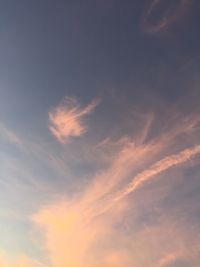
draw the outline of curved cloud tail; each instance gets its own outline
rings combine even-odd
[[[151,166],[151,167],[135,176],[132,180],[132,182],[126,187],[124,191],[122,191],[115,199],[114,197],[114,201],[119,201],[130,193],[134,192],[135,190],[141,186],[151,178],[169,169],[170,168],[183,163],[189,160],[194,156],[198,154],[200,154],[200,144],[196,146],[188,149],[186,149],[178,153],[167,157],[157,162]]]

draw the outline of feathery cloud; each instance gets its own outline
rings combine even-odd
[[[151,178],[175,166],[183,163],[189,160],[193,157],[199,154],[200,154],[200,144],[196,146],[191,148],[189,148],[178,153],[167,157],[159,161],[154,164],[148,169],[141,173],[135,176],[132,181],[128,186],[115,200],[117,201],[124,197],[130,193],[134,192],[137,188],[141,186]]]
[[[78,137],[82,135],[87,131],[87,127],[83,121],[84,117],[90,114],[98,104],[100,102],[97,100],[95,100],[91,102],[91,103],[84,107],[80,107],[80,105],[76,99],[74,98],[70,98],[66,97],[62,103],[58,106],[49,112],[49,128],[51,132],[56,138],[59,142],[64,143],[71,137]]]
[[[10,143],[20,148],[20,149],[24,149],[23,141],[22,141],[20,137],[17,136],[14,132],[9,129],[2,123],[0,123],[0,138],[1,138]]]
[[[42,230],[44,234],[45,248],[48,252],[49,258],[54,267],[62,267],[66,266],[81,267],[99,267],[101,266],[112,267],[120,266],[121,259],[129,267],[151,266],[155,264],[165,265],[170,261],[176,260],[179,256],[183,256],[183,251],[187,251],[183,243],[178,228],[173,225],[169,219],[169,222],[161,221],[159,225],[148,226],[147,228],[134,232],[131,227],[130,237],[125,234],[126,222],[127,210],[132,209],[132,213],[131,218],[140,211],[134,208],[134,203],[130,203],[125,197],[159,174],[162,179],[162,174],[175,166],[179,166],[183,163],[188,161],[196,155],[200,154],[200,146],[198,145],[182,150],[178,153],[164,157],[163,153],[169,154],[167,148],[169,143],[173,143],[175,139],[183,134],[189,134],[197,129],[195,127],[199,121],[195,115],[189,119],[185,119],[183,124],[171,129],[150,141],[144,142],[144,137],[142,142],[136,143],[132,140],[126,139],[126,142],[122,143],[119,152],[113,160],[110,167],[106,170],[99,173],[94,177],[93,182],[89,183],[85,191],[72,200],[65,199],[43,208],[33,216],[33,220]],[[167,235],[177,236],[172,247],[176,254],[173,257],[169,256],[172,252],[167,245],[159,250],[160,244],[164,245]],[[150,123],[147,119],[147,125],[144,126],[145,137],[147,135],[146,131]],[[165,224],[170,228],[166,232]],[[152,247],[151,242],[157,243]],[[144,260],[141,252],[146,256]],[[147,239],[151,248],[148,247]],[[158,236],[155,241],[155,235]],[[152,116],[149,117],[151,122]],[[135,177],[129,182],[133,176]],[[191,257],[190,253],[187,257]],[[181,248],[181,254],[179,252]]]

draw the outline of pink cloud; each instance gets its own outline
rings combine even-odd
[[[100,102],[96,100],[91,102],[91,103],[84,107],[80,107],[80,105],[76,99],[74,98],[65,98],[65,99],[62,104],[58,106],[49,112],[49,128],[51,132],[56,138],[59,142],[64,143],[70,138],[73,137],[78,137],[82,135],[87,131],[87,127],[84,122],[84,117],[90,114],[98,104]]]
[[[180,150],[175,154],[170,154],[166,157],[162,155],[166,150],[169,144],[174,142],[177,137],[195,130],[198,120],[195,116],[189,119],[184,119],[184,123],[175,126],[149,142],[145,143],[144,140],[152,121],[152,114],[144,127],[142,137],[139,143],[133,141],[127,138],[122,142],[118,152],[107,169],[96,174],[86,188],[79,195],[72,199],[63,199],[43,208],[33,216],[33,220],[40,229],[44,235],[44,245],[51,263],[53,267],[63,267],[67,266],[80,267],[98,267],[102,266],[111,267],[116,267],[121,266],[122,261],[127,267],[158,266],[165,266],[169,262],[175,260],[179,257],[183,257],[188,258],[195,253],[186,254],[186,248],[182,239],[187,238],[182,230],[173,225],[173,218],[164,218],[161,214],[161,220],[158,224],[148,226],[141,231],[135,231],[130,230],[130,236],[124,235],[123,230],[116,228],[116,225],[124,223],[123,227],[129,228],[128,222],[124,219],[127,215],[127,211],[131,209],[131,221],[134,221],[134,216],[140,212],[129,200],[126,196],[151,181],[158,175],[162,180],[162,174],[173,167],[178,166],[190,160],[191,158],[200,153],[200,146],[198,145],[185,149]],[[170,248],[166,243],[166,238],[176,236],[176,238]]]

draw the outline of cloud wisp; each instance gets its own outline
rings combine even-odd
[[[184,254],[187,248],[183,240],[188,238],[185,235],[184,231],[180,232],[177,226],[172,224],[173,218],[163,219],[163,214],[159,215],[158,220],[155,225],[148,225],[147,228],[136,230],[131,224],[134,224],[134,217],[141,213],[129,199],[125,197],[131,193],[131,197],[136,197],[132,193],[143,185],[149,185],[151,180],[157,175],[162,182],[162,175],[173,167],[179,167],[200,153],[200,145],[188,146],[184,148],[177,148],[178,153],[172,153],[169,148],[174,142],[180,136],[198,132],[197,126],[199,122],[196,115],[189,119],[185,119],[183,124],[170,129],[149,141],[142,138],[142,142],[138,142],[131,139],[126,139],[126,142],[122,143],[118,153],[113,159],[109,168],[96,174],[92,181],[88,185],[85,190],[73,199],[65,198],[51,205],[46,206],[33,216],[34,223],[42,229],[44,236],[44,245],[48,253],[50,261],[54,267],[62,267],[66,266],[81,267],[98,267],[102,266],[111,267],[116,267],[121,266],[122,261],[127,267],[158,266],[167,266],[167,264],[178,259],[184,255],[185,258],[198,257],[193,252]],[[167,235],[176,236],[171,250],[165,243]],[[146,129],[149,128],[149,120],[144,127],[145,136],[147,136]],[[154,238],[154,246],[147,247]],[[166,227],[170,229],[170,234],[166,231]],[[145,259],[140,254],[142,249]],[[129,230],[129,235],[124,233]],[[152,115],[148,118],[152,121]],[[155,241],[155,235],[159,236]],[[197,247],[196,242],[193,246]],[[130,219],[124,219],[130,216]],[[130,223],[130,229],[128,225]]]
[[[154,164],[142,172],[138,174],[132,179],[131,183],[128,184],[124,190],[113,195],[109,201],[107,201],[107,206],[104,204],[97,213],[95,212],[94,211],[95,216],[98,216],[103,213],[106,212],[115,205],[117,204],[115,203],[120,201],[128,195],[132,193],[143,185],[148,182],[152,179],[157,176],[161,173],[166,171],[171,168],[184,163],[186,162],[197,155],[200,154],[200,145],[197,145],[197,146],[183,150],[177,154],[175,154],[165,157],[165,158],[158,161]]]
[[[65,143],[72,137],[78,137],[82,135],[87,131],[87,127],[84,122],[84,118],[92,112],[97,105],[98,105],[99,101],[97,100],[92,101],[91,103],[84,107],[81,107],[77,100],[73,98],[66,97],[62,103],[49,112],[49,129],[56,139],[61,143]]]
[[[23,142],[20,137],[17,136],[14,132],[9,129],[2,123],[0,123],[0,139],[5,140],[5,141],[10,143],[18,147],[23,150],[24,149],[24,145]]]
[[[191,1],[189,0],[180,0],[176,1],[162,0],[154,0],[150,1],[147,1],[146,7],[142,16],[141,23],[142,30],[145,32],[154,33],[159,32],[165,29],[180,18],[186,11],[191,3]]]
[[[119,200],[129,194],[133,192],[138,188],[141,186],[151,178],[163,172],[168,170],[168,169],[181,164],[189,160],[193,157],[199,154],[200,154],[200,145],[197,145],[197,146],[184,150],[177,154],[169,156],[157,162],[148,169],[134,177],[132,181],[127,187],[115,200]]]

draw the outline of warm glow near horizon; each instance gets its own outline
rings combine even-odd
[[[20,0],[16,2],[3,0],[1,8],[0,78],[0,267],[122,267],[199,267],[200,257],[200,226],[199,222],[200,202],[200,116],[199,63],[200,55],[198,34],[200,3],[196,0],[169,0],[85,1],[30,1]]]

